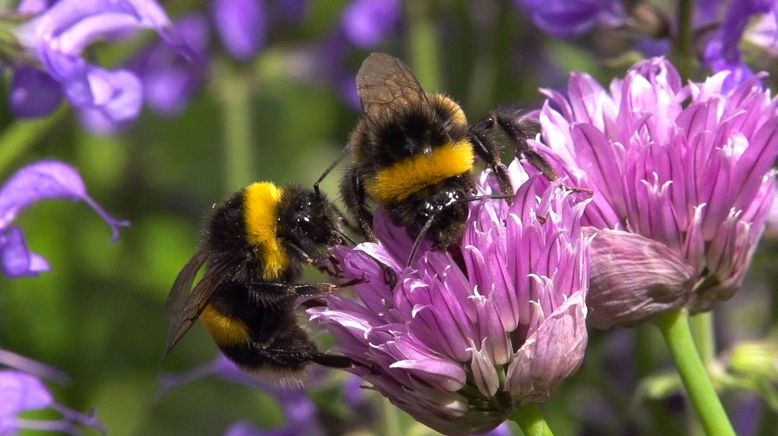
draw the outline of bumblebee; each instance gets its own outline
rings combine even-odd
[[[442,94],[425,92],[408,66],[397,58],[381,53],[373,53],[363,63],[357,75],[357,88],[362,106],[363,114],[351,136],[346,149],[351,151],[353,162],[341,181],[340,190],[345,203],[367,239],[376,240],[372,228],[372,216],[367,204],[368,198],[384,207],[394,224],[405,227],[416,239],[408,263],[426,234],[436,248],[444,249],[460,242],[468,212],[467,202],[483,198],[475,195],[474,161],[477,156],[493,169],[503,194],[490,197],[511,200],[514,194],[505,166],[500,162],[500,151],[492,136],[495,125],[504,130],[506,137],[514,143],[519,153],[528,150],[525,127],[516,111],[509,109],[498,109],[471,128],[461,107],[450,98]]]
[[[327,294],[342,286],[354,284],[298,283],[304,264],[310,264],[327,254],[329,248],[349,240],[342,231],[343,219],[339,211],[322,194],[294,186],[278,187],[270,182],[257,182],[246,187],[215,208],[203,229],[200,248],[178,274],[166,303],[166,309],[170,323],[165,355],[180,341],[199,317],[224,355],[246,370],[271,369],[294,372],[311,362],[331,367],[343,368],[352,366],[353,362],[345,356],[330,355],[320,352],[296,320],[294,310],[297,297]],[[207,270],[193,288],[194,279],[204,264]]]

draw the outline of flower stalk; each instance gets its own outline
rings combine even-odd
[[[430,2],[420,1],[422,2],[410,2],[406,3],[409,29],[409,50],[411,61],[417,76],[426,89],[440,89],[440,60],[439,56],[440,50],[437,31],[433,17],[432,9],[434,5]]]
[[[217,91],[223,108],[223,125],[225,164],[225,192],[230,192],[241,186],[245,185],[252,180],[252,158],[251,98],[251,81],[224,63],[217,66],[216,74],[225,76],[225,80],[219,82]]]
[[[540,410],[536,404],[531,404],[518,409],[512,414],[510,419],[518,424],[525,436],[553,436],[553,432],[544,418]]]
[[[678,26],[674,40],[673,55],[673,61],[678,68],[683,78],[687,79],[692,78],[695,68],[694,61],[695,57],[692,48],[695,0],[680,0],[678,3]]]
[[[712,435],[736,435],[716,392],[705,367],[695,346],[691,331],[687,310],[682,309],[663,314],[657,317],[655,323],[662,334],[673,358],[691,402],[707,434]]]

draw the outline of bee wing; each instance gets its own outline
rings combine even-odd
[[[175,346],[191,327],[205,307],[216,289],[223,279],[228,268],[226,265],[218,265],[209,269],[194,288],[191,288],[197,273],[207,259],[208,253],[204,250],[199,250],[184,266],[176,279],[166,302],[166,312],[169,323],[169,331],[168,338],[164,353],[166,355]]]
[[[369,119],[377,119],[385,112],[394,110],[398,106],[415,104],[426,101],[426,94],[411,70],[403,61],[383,53],[371,53],[362,64],[356,78],[357,89],[361,102],[364,115]]]

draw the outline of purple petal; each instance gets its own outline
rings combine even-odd
[[[81,58],[65,56],[58,52],[43,48],[40,53],[54,78],[63,83],[66,96],[74,106],[89,109],[101,111],[106,118],[118,123],[136,118],[140,111],[142,103],[142,86],[138,78],[131,72],[124,70],[109,71],[89,65]]]
[[[15,278],[23,276],[37,276],[39,273],[49,271],[50,267],[46,259],[28,250],[22,231],[17,226],[11,226],[0,239],[0,259],[4,272],[7,277]]]
[[[673,250],[660,243],[633,233],[615,230],[598,230],[592,244],[591,282],[587,302],[591,310],[590,320],[596,328],[608,328],[614,325],[629,325],[637,323],[655,314],[681,306],[685,303],[691,288],[696,280],[695,270],[690,266]],[[587,231],[594,232],[593,228]]]
[[[17,8],[17,12],[24,14],[37,14],[42,12],[49,8],[52,3],[57,0],[22,0]]]
[[[141,80],[146,104],[153,109],[163,114],[170,115],[176,115],[182,111],[205,83],[209,65],[203,54],[197,62],[186,62],[172,49],[165,44],[159,43],[140,54],[132,63],[132,69],[137,73]],[[208,24],[206,18],[200,15],[188,15],[177,21],[177,26],[182,36],[193,50],[203,53],[207,50],[209,34]]]
[[[526,404],[530,402],[542,402],[549,398],[551,391],[566,378],[576,371],[582,362],[588,339],[586,332],[586,318],[587,308],[584,300],[585,292],[577,292],[553,313],[547,315],[546,319],[519,350],[509,366],[507,372],[506,389],[519,404]]]
[[[60,384],[67,384],[70,380],[69,376],[60,370],[7,350],[0,349],[0,364],[12,369],[16,369],[35,376],[41,378],[52,380]]]
[[[50,392],[40,380],[33,376],[22,372],[9,370],[0,370],[0,426],[0,430],[5,430],[1,426],[6,425],[6,421],[10,418],[14,418],[19,413],[51,406],[53,403],[53,398]]]
[[[81,56],[82,51],[94,41],[124,37],[142,29],[153,29],[182,56],[196,59],[196,53],[188,46],[172,24],[162,8],[154,0],[61,0],[29,22],[15,30],[18,41],[31,54],[37,57],[45,71],[63,85],[67,97],[74,106],[101,110],[106,117],[114,122],[120,122],[137,117],[141,105],[142,95],[140,82],[133,74],[121,70],[112,72],[90,65]],[[23,5],[33,9],[35,5]]]
[[[130,225],[127,221],[118,220],[112,217],[99,206],[88,194],[81,178],[76,170],[68,165],[57,161],[40,161],[21,168],[0,188],[0,229],[7,229],[11,223],[23,209],[36,202],[46,199],[60,198],[76,201],[84,201],[111,226],[113,240],[118,239],[119,227]]]
[[[610,27],[616,27],[626,20],[627,16],[617,0],[586,0],[580,1],[558,0],[515,0],[532,18],[535,24],[546,32],[558,37],[570,37],[585,32],[596,24],[604,24]]]
[[[345,35],[355,45],[367,48],[375,46],[385,39],[396,26],[400,18],[400,0],[354,0],[343,13],[342,24]]]
[[[266,14],[263,0],[214,0],[212,8],[215,26],[224,46],[231,55],[240,60],[247,60],[257,55],[264,44],[266,36]]]
[[[53,112],[61,103],[63,99],[63,92],[61,84],[56,81],[47,73],[31,67],[20,66],[14,69],[10,92],[10,103],[11,109],[16,116],[21,118],[46,116]]]

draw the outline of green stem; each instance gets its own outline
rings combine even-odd
[[[387,436],[390,436],[402,434],[400,423],[400,418],[396,408],[388,399],[382,398],[382,416],[384,423],[383,427]]]
[[[695,343],[704,365],[708,365],[714,358],[716,353],[715,346],[715,341],[713,321],[713,316],[712,312],[705,312],[692,316],[689,320]]]
[[[696,68],[696,64],[693,51],[693,20],[694,16],[695,0],[678,0],[678,25],[673,43],[673,48],[671,54],[674,62],[683,78],[688,79],[692,78]]]
[[[553,436],[553,432],[544,418],[540,410],[536,404],[530,404],[517,410],[511,415],[510,420],[516,422],[522,430],[525,436]]]
[[[696,347],[698,351],[703,364],[707,368],[715,356],[715,344],[713,324],[713,317],[712,312],[705,312],[693,316],[689,318],[690,327]],[[698,421],[689,422],[689,435],[700,435],[704,433]]]
[[[45,118],[30,120],[22,120],[16,121],[9,125],[0,135],[0,174],[5,174],[10,168],[16,164],[23,154],[36,144],[55,127],[68,117],[70,110],[69,106],[64,104],[51,115]]]
[[[638,375],[641,379],[648,377],[655,372],[658,366],[658,351],[662,345],[660,337],[647,325],[641,325],[634,329],[635,337],[635,362]],[[652,430],[657,434],[664,434],[668,435],[679,434],[676,424],[673,420],[665,407],[664,403],[648,399],[641,404],[645,404],[652,418]]]
[[[251,115],[252,111],[251,102],[252,88],[249,78],[224,63],[215,66],[215,76],[220,75],[224,80],[218,80],[217,91],[222,105],[223,125],[223,139],[225,159],[225,192],[232,192],[248,184],[252,179],[253,157],[252,149],[253,141],[253,134],[251,126]]]
[[[677,311],[669,312],[658,317],[656,323],[662,334],[673,358],[680,376],[693,406],[705,430],[708,435],[736,435],[729,420],[695,346],[689,323],[688,312],[684,309]]]
[[[405,6],[408,20],[408,38],[410,61],[414,73],[424,88],[433,91],[441,90],[440,76],[439,41],[435,25],[436,21],[433,15],[433,5],[431,0],[415,0],[405,2]]]

